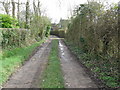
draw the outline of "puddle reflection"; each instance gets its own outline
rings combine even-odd
[[[64,47],[60,41],[59,40],[59,45],[61,52],[62,58],[65,54],[64,51]]]

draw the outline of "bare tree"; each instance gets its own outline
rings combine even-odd
[[[15,7],[16,9],[15,5],[15,1],[13,0],[11,0],[12,6],[12,16],[14,19],[15,15]]]
[[[41,5],[39,0],[38,1],[38,14],[41,15]]]
[[[26,28],[30,28],[28,27],[29,25],[29,0],[27,0],[26,5]]]
[[[36,7],[37,7],[34,0],[33,0],[33,4],[34,14],[38,14],[37,13]]]
[[[9,15],[10,3],[8,0],[6,1],[0,2],[0,4],[1,2],[7,15]]]
[[[38,0],[37,5],[36,5],[34,0],[33,3],[34,14],[40,16],[41,14],[41,5],[40,0]]]
[[[17,7],[18,11],[17,12],[17,18],[19,23],[19,19],[20,9],[20,0],[18,0],[18,1],[17,5],[18,3]]]
[[[26,3],[22,3],[22,2],[20,2],[20,0],[17,1],[17,2],[15,2],[17,4],[17,20],[18,20],[20,27],[22,22],[25,22],[25,21],[23,21],[23,20],[25,20],[25,16],[26,16],[26,11],[24,11],[25,13],[23,13],[23,10],[21,10],[21,7],[23,7],[23,5],[26,5]],[[22,22],[20,22],[22,20]],[[22,11],[22,12],[21,11]]]

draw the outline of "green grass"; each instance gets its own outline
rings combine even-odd
[[[58,40],[53,40],[52,42],[52,46],[51,51],[49,57],[48,65],[45,71],[44,71],[41,85],[41,88],[64,88],[64,82],[63,77],[61,71],[60,61],[58,55]]]
[[[16,69],[16,68],[20,67],[29,56],[35,48],[41,44],[41,43],[45,41],[43,40],[41,40],[41,41],[26,47],[21,48],[17,48],[10,50],[4,50],[3,53],[2,59],[0,59],[0,86],[4,83],[6,82],[9,77]]]
[[[2,30],[0,30],[0,55],[2,52],[2,48],[1,44],[2,40]],[[0,57],[1,59],[1,54]]]

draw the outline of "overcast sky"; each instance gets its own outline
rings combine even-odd
[[[67,18],[70,16],[70,12],[73,8],[74,9],[75,6],[80,4],[87,3],[87,0],[41,0],[42,5],[46,10],[48,16],[51,17],[53,22],[59,22],[60,18],[66,19]],[[100,1],[105,1],[111,3],[118,3],[119,0],[102,0]]]
[[[66,19],[67,18],[70,16],[70,12],[75,6],[80,4],[85,3],[88,1],[86,0],[40,0],[41,2],[43,12],[45,10],[47,16],[51,18],[52,22],[59,22],[60,18]],[[120,0],[103,0],[101,1],[106,1],[110,3],[116,3]],[[21,2],[25,2],[27,0],[20,0]],[[0,0],[0,1],[4,1],[5,0]],[[32,0],[29,1],[32,2]],[[1,13],[3,12],[1,11],[0,11]],[[14,0],[17,1],[19,0]]]

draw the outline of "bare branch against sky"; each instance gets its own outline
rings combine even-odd
[[[87,3],[87,0],[40,0],[40,2],[42,6],[41,7],[41,11],[45,11],[44,10],[46,11],[46,15],[52,19],[52,22],[59,22],[60,18],[66,19],[67,18],[71,16],[72,15],[72,11],[76,5],[83,4],[83,3]],[[107,1],[110,3],[116,3],[120,0],[96,0],[98,1],[102,1],[100,2]],[[0,5],[0,13],[5,13],[5,11],[1,10],[3,8],[1,4]],[[30,0],[30,6],[31,10],[33,7],[31,6],[33,6],[32,2],[33,4],[33,0]],[[20,0],[20,3],[24,3],[27,1],[25,0]],[[18,2],[18,0],[13,0],[16,2]],[[0,0],[2,2],[3,1],[7,1],[5,0]],[[35,2],[38,0],[34,0]],[[7,0],[10,1],[12,0]],[[23,9],[25,9],[24,7]],[[17,11],[16,12],[17,14]]]

